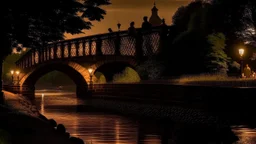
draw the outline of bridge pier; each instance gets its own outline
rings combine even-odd
[[[82,98],[86,98],[88,94],[88,86],[83,86],[85,85],[80,86],[82,85],[77,85],[76,88],[76,93],[77,97]]]

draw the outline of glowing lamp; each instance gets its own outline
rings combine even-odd
[[[21,73],[18,71],[16,71],[16,74],[19,75]]]
[[[244,49],[240,48],[242,49],[239,49],[239,55],[242,57],[244,53]]]
[[[91,75],[93,71],[92,67],[91,69],[90,67],[88,70],[90,74]]]

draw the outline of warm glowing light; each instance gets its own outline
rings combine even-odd
[[[18,71],[16,71],[16,74],[19,75],[21,73]]]
[[[91,75],[93,71],[93,70],[94,69],[90,68],[88,70]]]
[[[245,49],[241,48],[239,50],[239,55],[242,56],[243,56],[244,52],[244,50]]]
[[[13,76],[14,72],[14,71],[12,70],[10,71]]]
[[[44,97],[44,94],[42,94],[42,97]]]

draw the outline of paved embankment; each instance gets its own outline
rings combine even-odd
[[[30,101],[25,98],[15,94],[8,92],[4,91],[4,95],[5,103],[4,105],[0,105],[0,120],[1,118],[0,127],[0,139],[7,143],[11,142],[13,144],[67,144],[71,144],[69,133],[65,133],[65,129],[62,125],[59,131],[57,124],[52,123],[39,113],[36,107]],[[82,144],[80,140],[78,140],[79,142],[74,142],[78,144]],[[72,138],[75,141],[77,141],[77,139]]]

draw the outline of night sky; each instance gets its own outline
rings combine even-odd
[[[127,30],[131,21],[134,21],[136,27],[140,27],[142,22],[143,16],[147,16],[150,17],[151,15],[151,8],[153,7],[154,1],[155,0],[111,0],[111,5],[104,7],[104,8],[107,12],[107,14],[104,19],[100,22],[93,22],[93,27],[89,30],[84,30],[85,34],[73,35],[66,35],[67,39],[96,34],[104,33],[108,32],[108,28],[112,28],[113,32],[117,30],[117,23],[119,22],[122,24],[121,27],[122,30]],[[167,24],[170,25],[172,22],[172,16],[179,7],[183,5],[187,5],[188,3],[192,1],[193,0],[156,0],[156,5],[159,10],[159,15],[161,18],[165,18]]]

